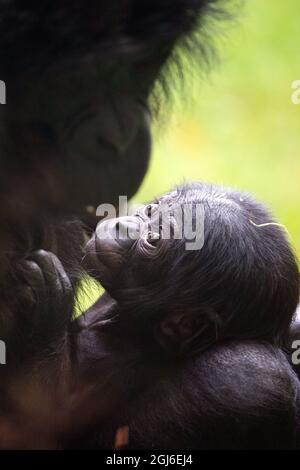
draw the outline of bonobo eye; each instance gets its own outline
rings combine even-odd
[[[156,246],[159,241],[160,241],[161,237],[160,233],[149,231],[147,237],[147,242],[153,246]]]

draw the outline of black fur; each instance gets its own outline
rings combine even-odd
[[[1,370],[0,448],[51,448],[59,446],[112,446],[118,424],[130,424],[130,447],[190,447],[211,448],[296,447],[297,435],[298,383],[279,349],[259,343],[223,344],[186,363],[164,355],[162,363],[152,336],[147,347],[141,347],[140,339],[133,334],[143,323],[136,323],[137,307],[142,304],[147,325],[151,324],[150,306],[154,304],[147,295],[136,303],[128,323],[102,323],[119,317],[115,303],[106,297],[82,318],[72,324],[71,319],[77,284],[85,274],[81,265],[85,232],[82,221],[92,230],[97,220],[86,209],[104,202],[115,202],[119,194],[134,195],[147,170],[151,145],[149,125],[151,94],[157,83],[166,90],[168,65],[177,64],[183,46],[191,55],[204,59],[210,49],[209,18],[221,19],[224,2],[215,0],[96,0],[87,4],[81,1],[46,1],[0,0],[0,79],[5,80],[7,88],[7,105],[1,107],[0,126],[1,253],[0,258],[0,337],[8,343],[8,365]],[[268,275],[267,264],[276,261],[271,254],[273,236],[278,234],[280,241],[278,277],[271,275],[270,288],[275,296],[271,298],[254,279],[249,293],[244,284],[234,283],[235,293],[241,288],[250,304],[244,307],[248,328],[239,331],[237,318],[229,315],[230,303],[226,303],[224,337],[233,336],[269,339],[276,345],[285,334],[295,300],[296,284],[286,285],[282,276],[295,274],[294,263],[279,228],[265,229],[268,238],[267,259],[260,273]],[[278,306],[273,304],[276,298],[281,305],[287,297],[286,318],[277,315]],[[269,323],[271,307],[275,307],[277,322]],[[262,320],[253,316],[253,310],[259,307],[263,314]],[[79,439],[66,444],[66,436],[70,439],[75,429]],[[228,288],[231,279],[222,271],[224,284]],[[238,270],[251,268],[250,258]],[[280,297],[272,282],[283,290]],[[169,300],[174,291],[171,287],[166,293]],[[188,302],[176,292],[178,302]],[[175,281],[181,281],[171,268]],[[174,427],[167,421],[170,413]],[[239,235],[245,235],[243,224]],[[241,306],[237,300],[235,313]]]
[[[282,351],[267,344],[256,342],[233,343],[222,343],[185,364],[175,367],[156,363],[156,369],[146,369],[148,383],[141,389],[135,389],[134,399],[127,404],[123,400],[108,419],[102,419],[100,428],[85,432],[82,437],[73,443],[73,447],[102,448],[113,448],[116,430],[120,426],[129,425],[129,449],[200,449],[204,450],[229,449],[292,449],[299,448],[299,385],[298,380],[291,370]],[[127,373],[126,378],[120,366],[119,374],[125,380],[135,380]],[[139,365],[134,363],[135,370],[139,373]]]
[[[108,3],[104,0],[91,1],[88,9],[83,1],[51,2],[47,0],[38,3],[0,0],[0,26],[2,34],[1,53],[1,63],[4,70],[16,69],[22,71],[26,68],[42,68],[72,62],[78,65],[90,60],[101,61],[104,53],[104,67],[118,59],[126,65],[130,62],[141,62],[159,60],[160,55],[165,61],[165,54],[169,55],[177,41],[185,39],[199,26],[207,26],[207,17],[220,18],[231,2],[223,0],[156,0],[149,2],[145,0],[114,0]],[[201,44],[202,51],[209,45]]]
[[[196,183],[178,187],[171,195],[162,197],[164,204],[171,201],[174,208],[191,204],[204,206],[204,245],[201,250],[189,251],[185,249],[186,240],[161,240],[154,250],[142,240],[138,242],[136,249],[128,254],[128,263],[124,268],[124,280],[118,276],[113,292],[133,318],[140,316],[140,305],[143,304],[143,317],[146,324],[148,317],[151,324],[155,315],[164,314],[173,306],[179,311],[187,311],[202,318],[212,318],[213,328],[213,338],[226,339],[263,339],[279,346],[284,344],[299,301],[299,275],[298,262],[289,241],[286,229],[276,221],[268,210],[248,194],[208,184]],[[92,270],[91,275],[98,275]]]
[[[185,240],[156,240],[154,246],[140,231],[140,238],[128,248],[128,240],[109,245],[96,234],[87,246],[86,265],[92,268],[89,272],[106,285],[109,292],[73,325],[79,384],[86,381],[94,388],[94,399],[89,404],[97,421],[97,397],[111,393],[114,398],[113,410],[108,419],[98,410],[98,420],[89,438],[75,441],[75,446],[111,447],[118,427],[129,425],[129,448],[198,448],[202,449],[231,448],[297,448],[298,440],[299,383],[280,347],[286,343],[299,297],[299,273],[296,259],[283,230],[264,207],[249,196],[230,189],[198,183],[181,187],[156,201],[160,208],[162,203],[174,208],[187,204],[203,204],[205,212],[204,227],[204,245],[200,250],[186,251]],[[131,218],[119,219],[118,224],[133,223],[138,214]]]
[[[36,250],[50,251],[60,259],[70,278],[75,291],[77,283],[83,275],[80,265],[84,235],[82,220],[90,231],[96,224],[95,210],[99,203],[115,202],[120,194],[134,195],[147,170],[151,146],[149,97],[153,88],[162,75],[162,70],[179,45],[188,42],[197,26],[203,24],[202,31],[206,30],[206,17],[219,16],[219,7],[228,2],[205,0],[154,1],[128,0],[107,2],[103,0],[92,1],[87,8],[85,2],[53,1],[30,2],[0,0],[0,78],[7,83],[7,104],[1,107],[0,180],[1,203],[0,208],[1,228],[0,281],[1,294],[0,335],[8,342],[19,320],[15,310],[16,298],[22,297],[22,283],[18,281],[18,266]],[[194,42],[194,56],[209,45],[206,39],[199,49]],[[31,329],[35,327],[29,314],[26,319]]]

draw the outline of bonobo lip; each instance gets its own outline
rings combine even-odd
[[[83,267],[89,270],[91,269],[94,271],[93,275],[103,281],[103,269],[107,269],[115,273],[123,263],[126,255],[135,242],[144,232],[144,223],[139,217],[131,216],[111,219],[106,219],[98,224],[95,234],[88,242],[85,249],[86,254],[83,259]],[[105,276],[107,277],[107,272]]]

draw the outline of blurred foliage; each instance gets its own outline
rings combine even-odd
[[[226,38],[219,41],[220,62],[208,76],[204,77],[195,67],[185,86],[185,95],[176,97],[171,119],[156,125],[152,160],[148,175],[133,202],[144,202],[186,180],[202,180],[231,186],[248,191],[268,205],[280,221],[287,227],[296,250],[300,254],[300,106],[293,105],[291,99],[291,83],[300,78],[300,36],[299,19],[300,7],[299,0],[286,0],[282,3],[271,0],[252,0],[246,2],[239,14],[236,23],[228,25]],[[95,287],[83,301],[83,307],[99,294]]]

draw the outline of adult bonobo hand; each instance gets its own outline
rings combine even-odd
[[[9,281],[15,287],[13,293],[10,289],[5,292],[6,310],[1,313],[9,313],[1,324],[1,337],[6,343],[6,364],[0,367],[1,386],[1,404],[0,449],[13,449],[56,448],[59,444],[59,436],[67,428],[70,418],[69,411],[72,379],[71,354],[72,343],[69,333],[69,326],[73,308],[74,291],[71,282],[57,257],[50,252],[40,250],[30,254],[25,258],[17,263]],[[13,317],[9,312],[14,312]]]
[[[7,292],[7,301],[15,305],[11,308],[16,311],[16,316],[9,325],[8,338],[4,336],[2,328],[2,338],[6,340],[8,360],[10,365],[17,360],[19,362],[25,359],[27,355],[31,358],[33,354],[42,355],[60,348],[59,342],[65,343],[68,339],[67,326],[73,311],[73,305],[74,293],[72,285],[61,263],[55,255],[50,252],[40,250],[30,254],[25,260],[20,260],[11,276],[16,289],[12,292]],[[20,331],[20,334],[11,335],[11,331]]]

